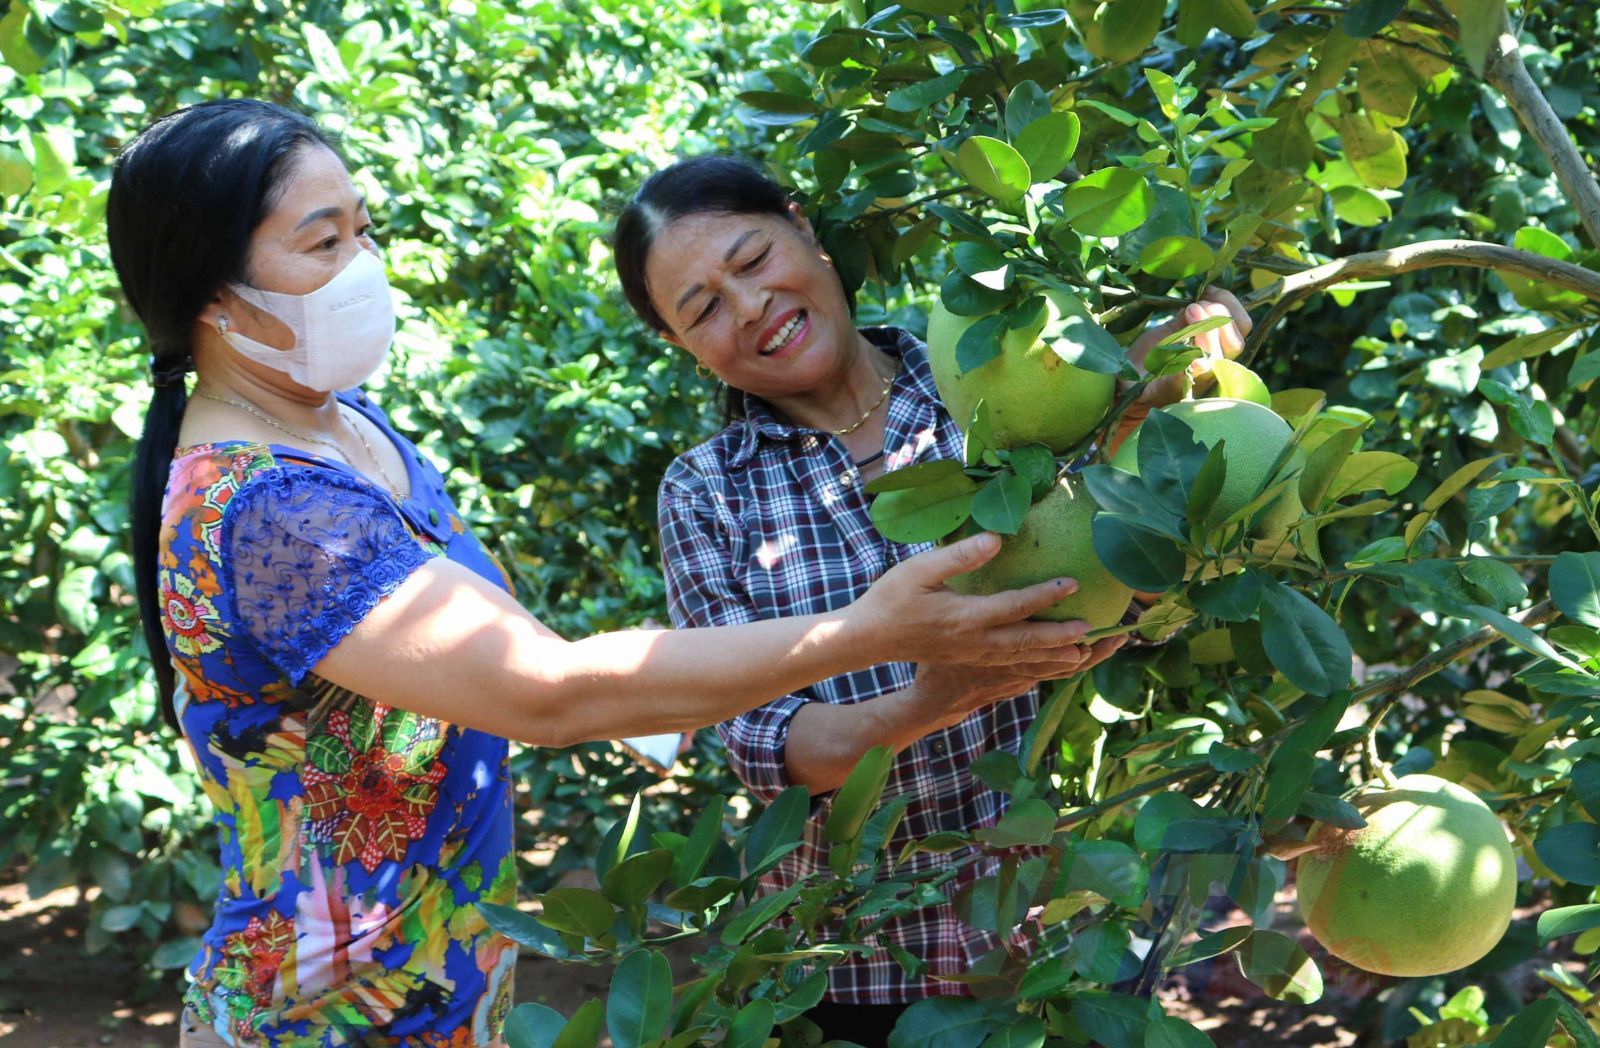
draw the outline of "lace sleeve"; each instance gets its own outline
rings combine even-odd
[[[243,487],[228,504],[218,537],[225,585],[231,589],[237,626],[256,644],[262,655],[296,685],[379,603],[431,557],[407,529],[396,508],[356,479],[325,469],[306,466],[287,466],[262,472]]]

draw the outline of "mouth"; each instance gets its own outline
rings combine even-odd
[[[790,318],[768,337],[766,341],[757,351],[760,357],[771,357],[785,350],[798,341],[808,327],[808,313],[803,309],[795,312]]]

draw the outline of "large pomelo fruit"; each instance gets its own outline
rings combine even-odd
[[[1222,398],[1182,401],[1161,409],[1188,425],[1197,440],[1209,449],[1224,440],[1225,480],[1212,512],[1213,520],[1223,520],[1259,496],[1271,479],[1273,466],[1294,435],[1288,423],[1268,408],[1250,401]],[[1255,530],[1261,536],[1280,536],[1304,514],[1295,484],[1291,484],[1261,515]],[[1110,461],[1114,467],[1138,475],[1138,452],[1139,430],[1133,431]]]
[[[1054,489],[1031,506],[1017,534],[1002,537],[1001,551],[982,567],[949,580],[951,588],[966,594],[986,594],[1030,586],[1059,576],[1077,579],[1077,591],[1031,617],[1051,621],[1085,620],[1095,629],[1117,624],[1128,609],[1134,591],[1114,577],[1094,553],[1090,523],[1097,506],[1080,480],[1067,476]]]
[[[980,400],[987,402],[996,442],[1003,448],[1042,442],[1058,453],[1066,450],[1094,431],[1106,414],[1115,393],[1115,376],[1089,372],[1065,363],[1039,336],[1046,326],[1062,315],[1063,292],[1046,289],[1047,306],[1035,326],[1006,333],[998,356],[963,374],[957,364],[956,348],[963,333],[980,318],[955,316],[937,301],[929,314],[927,345],[931,370],[942,401],[964,433]]]
[[[1515,858],[1500,820],[1473,792],[1430,774],[1401,777],[1396,788],[1363,795],[1355,802],[1368,824],[1360,830],[1342,830],[1319,823],[1309,841],[1321,847],[1299,857],[1297,875],[1300,912],[1314,937],[1334,955],[1357,967],[1377,973],[1408,977],[1442,974],[1468,966],[1487,954],[1500,941],[1511,920],[1517,881]]]

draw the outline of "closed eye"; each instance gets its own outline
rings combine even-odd
[[[758,255],[741,267],[741,272],[751,272],[757,268],[768,258],[771,248],[769,244],[768,247],[762,250]]]

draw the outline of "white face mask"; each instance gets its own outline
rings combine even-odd
[[[371,251],[360,250],[346,267],[324,285],[307,295],[284,294],[242,285],[231,285],[235,295],[286,324],[296,337],[293,349],[280,350],[231,331],[223,331],[223,338],[245,357],[287,374],[295,383],[320,392],[340,391],[361,385],[375,372],[384,359],[394,334],[395,320],[391,296],[382,261]]]

